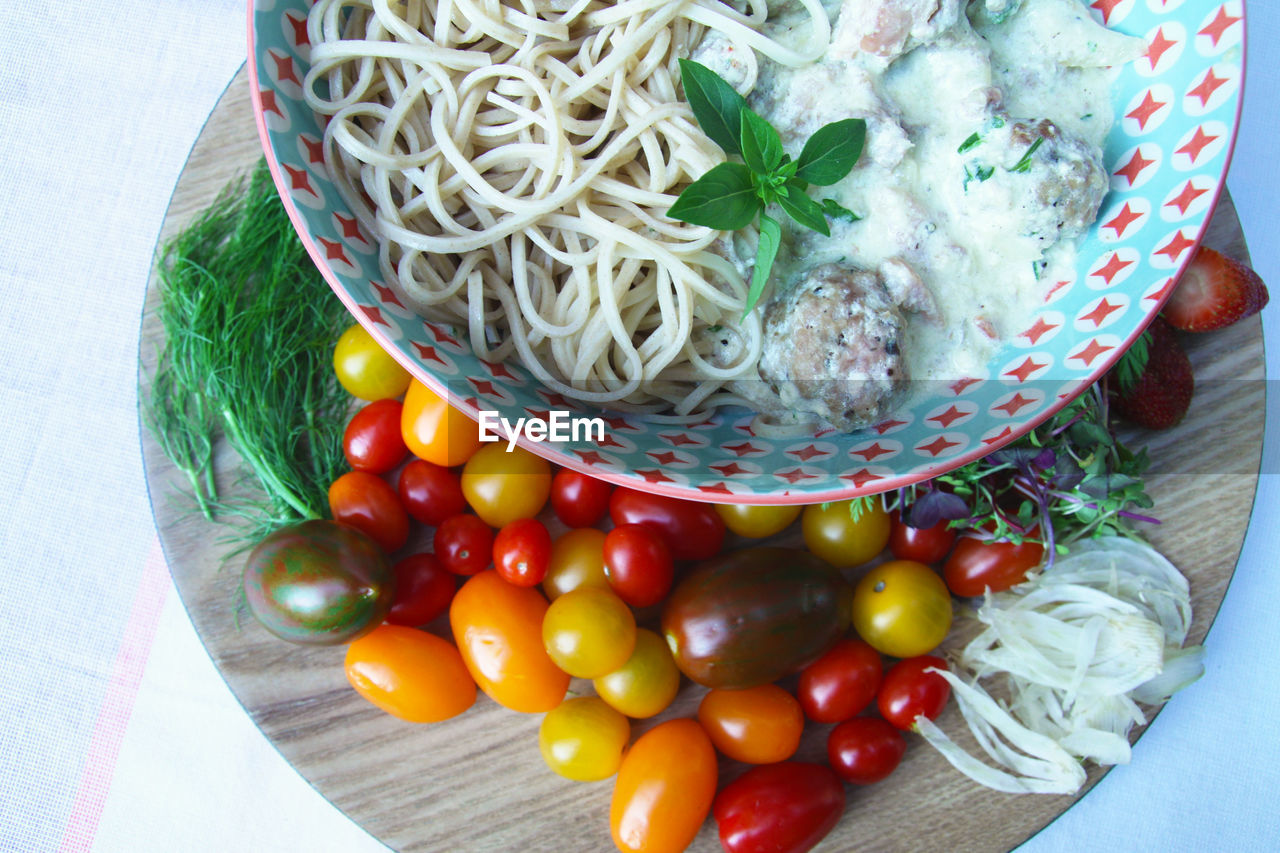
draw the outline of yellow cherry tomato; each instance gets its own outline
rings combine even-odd
[[[784,689],[774,684],[766,684],[738,690],[711,689],[700,702],[697,717],[718,751],[731,759],[753,764],[768,764],[787,760],[797,751],[804,728],[804,714],[799,701]]]
[[[581,586],[591,586],[607,589],[611,588],[605,571],[604,554],[605,532],[595,528],[578,528],[566,532],[554,541],[547,571],[542,587],[548,599],[553,600],[566,592]]]
[[[850,500],[811,505],[804,508],[801,522],[804,542],[809,551],[838,569],[842,569],[860,565],[877,556],[887,545],[890,534],[890,517],[884,510],[880,499],[875,499],[869,509],[864,504],[855,520]]]
[[[485,443],[467,460],[461,476],[461,484],[464,496],[477,515],[492,527],[500,529],[515,520],[534,517],[543,509],[550,493],[552,475],[550,464],[544,459],[518,446],[508,452],[506,443]]]
[[[364,698],[388,713],[411,722],[437,722],[460,714],[473,704],[476,694],[476,686],[457,648],[446,640],[425,631],[403,626],[383,624],[350,643],[345,658],[345,673],[353,688]]]
[[[883,654],[901,658],[917,657],[932,651],[943,641],[951,627],[953,613],[951,596],[942,577],[925,564],[908,560],[893,560],[875,567],[862,577],[855,588],[852,606],[852,624],[857,633],[870,645]]]
[[[623,853],[681,853],[691,844],[709,814],[716,791],[718,771],[715,749],[701,725],[692,719],[680,718],[661,723],[638,738],[624,757],[616,778],[610,809],[611,834],[617,849]]]
[[[545,763],[556,773],[571,780],[588,782],[606,779],[617,772],[630,737],[630,724],[626,717],[598,697],[584,696],[566,700],[545,715],[539,729],[539,748]]]
[[[800,514],[803,508],[798,505],[772,506],[763,506],[740,504],[718,504],[713,507],[730,531],[747,538],[764,538],[777,534],[791,525]]]
[[[447,401],[415,379],[410,382],[406,393],[401,414],[401,431],[404,442],[414,456],[440,466],[451,467],[465,463],[480,447],[478,424],[460,411],[449,405]]]
[[[455,594],[449,609],[450,626],[464,663],[480,688],[498,703],[513,710],[529,713],[548,711],[561,703],[568,689],[570,677],[551,661],[541,642],[541,626],[548,606],[545,598],[534,588],[516,586],[505,581],[495,570],[489,569],[472,576]]]
[[[634,650],[636,638],[636,624],[631,610],[617,595],[606,589],[588,586],[572,590],[557,598],[548,607],[542,623],[542,640],[547,653],[557,666],[574,677],[594,679],[612,672],[625,664]]]
[[[637,628],[634,652],[620,668],[593,680],[593,685],[598,695],[615,709],[631,718],[647,718],[659,714],[671,704],[679,690],[680,674],[669,647],[660,635],[649,629]]]
[[[406,391],[411,377],[407,370],[385,351],[365,328],[357,323],[346,329],[340,337],[335,347],[333,361],[334,369],[340,383],[349,393],[358,398],[369,401],[398,397]]]

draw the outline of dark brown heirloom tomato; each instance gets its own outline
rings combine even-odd
[[[699,560],[708,559],[718,554],[725,536],[726,526],[723,520],[711,505],[618,487],[614,489],[609,501],[609,513],[614,525],[640,524],[652,527],[662,535],[674,560]]]
[[[271,633],[290,642],[309,645],[331,645],[345,643],[369,631],[384,620],[393,599],[393,573],[385,554],[371,538],[355,529],[328,520],[311,520],[285,527],[265,537],[248,555],[241,581],[251,613]]]
[[[674,589],[663,607],[662,630],[680,670],[693,681],[712,688],[739,689],[772,682],[799,669],[820,657],[842,637],[849,626],[851,591],[841,576],[824,562],[806,552],[780,548],[756,548],[735,552],[695,567]]]
[[[841,781],[831,769],[821,764],[797,762],[784,762],[754,767],[721,790],[714,800],[713,811],[721,844],[728,853],[805,853],[819,843],[839,821],[845,806],[845,793]]]

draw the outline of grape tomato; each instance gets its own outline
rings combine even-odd
[[[544,459],[518,446],[508,450],[507,444],[485,442],[466,462],[461,475],[461,486],[467,502],[480,518],[492,527],[500,528],[517,519],[534,517],[541,511],[548,498],[551,481],[550,464]]]
[[[492,529],[476,516],[464,513],[446,519],[435,531],[433,541],[434,551],[438,560],[448,571],[465,576],[474,575],[488,568],[492,559],[494,535]]]
[[[778,506],[739,504],[717,504],[713,507],[730,531],[742,537],[755,539],[768,537],[777,534],[789,527],[801,513],[803,507],[799,505],[784,505]]]
[[[378,474],[390,472],[403,461],[408,452],[400,430],[402,403],[394,399],[381,399],[368,404],[355,413],[344,429],[343,448],[345,458],[353,469]]]
[[[828,735],[827,750],[829,764],[842,779],[852,784],[865,785],[876,783],[888,777],[899,765],[906,750],[906,740],[898,729],[880,717],[864,716],[847,720],[834,727]]]
[[[1011,542],[991,542],[968,536],[958,539],[943,568],[943,574],[947,586],[953,594],[962,597],[974,597],[983,595],[985,591],[1002,592],[1026,580],[1028,573],[1040,565],[1044,555],[1044,546],[1039,542],[1028,540],[1016,544]]]
[[[617,849],[623,853],[681,853],[692,843],[709,813],[716,793],[718,770],[715,751],[706,733],[696,721],[684,717],[661,723],[638,738],[625,755],[615,780],[610,809],[611,834]]]
[[[677,560],[700,560],[707,559],[719,553],[725,534],[725,523],[711,505],[618,487],[613,490],[609,503],[609,513],[614,525],[635,524],[646,524],[658,531],[667,545],[672,557]]]
[[[479,431],[477,423],[422,383],[413,378],[405,392],[401,422],[402,437],[410,452],[419,458],[443,467],[453,467],[464,463],[480,448]]]
[[[553,600],[564,593],[582,586],[592,586],[609,589],[610,585],[605,570],[603,553],[606,534],[595,528],[581,528],[568,531],[554,540],[547,574],[541,586],[548,598]]]
[[[884,672],[880,654],[862,639],[846,638],[800,672],[797,688],[797,698],[807,717],[817,723],[838,723],[856,716],[874,702]]]
[[[590,782],[604,780],[617,772],[630,737],[630,724],[626,717],[597,697],[584,696],[567,699],[544,716],[539,731],[539,749],[546,765],[560,776],[576,781]]]
[[[624,602],[609,590],[595,587],[582,587],[568,592],[552,601],[543,620],[542,638],[545,649],[557,666],[574,677],[593,679],[608,674],[623,666],[634,651],[637,630],[634,615]]]
[[[357,323],[347,328],[339,338],[334,350],[333,365],[339,382],[347,392],[360,399],[370,401],[398,397],[405,393],[411,378],[407,370],[388,354],[364,327]]]
[[[568,468],[562,468],[556,472],[551,482],[550,501],[555,515],[569,528],[591,528],[604,518],[608,511],[609,500],[613,487],[607,482]]]
[[[388,554],[395,552],[406,544],[409,533],[409,519],[394,489],[379,476],[363,471],[353,471],[342,475],[329,486],[328,503],[334,520],[360,530],[374,540]]]
[[[805,853],[821,842],[839,822],[845,808],[845,792],[840,780],[830,768],[816,763],[785,762],[754,767],[722,789],[715,798],[713,810],[722,847],[729,853]]]
[[[606,576],[613,591],[628,604],[635,607],[647,607],[660,603],[671,589],[674,576],[674,565],[669,551],[662,536],[653,528],[637,524],[624,524],[607,531],[603,543],[603,559]]]
[[[808,550],[837,569],[843,569],[858,566],[869,561],[880,553],[889,541],[890,525],[888,515],[878,500],[870,507],[863,507],[855,520],[850,500],[805,506],[801,517],[802,535]]]
[[[941,713],[950,696],[950,685],[940,675],[926,670],[933,669],[947,670],[946,662],[937,656],[919,656],[897,662],[886,673],[877,698],[878,708],[882,717],[898,729],[909,730],[919,715],[933,720]]]
[[[874,567],[863,576],[855,586],[852,611],[853,625],[859,636],[879,652],[895,657],[904,658],[923,654],[933,650],[944,640],[952,624],[953,608],[950,594],[945,583],[937,573],[924,564],[907,560],[893,560]]]
[[[444,568],[432,553],[420,553],[405,557],[394,565],[395,591],[390,610],[386,618],[387,623],[409,626],[419,626],[427,624],[446,612],[456,589],[455,576]]]
[[[713,689],[706,693],[699,706],[697,716],[717,750],[729,758],[751,764],[768,764],[786,760],[794,754],[799,745],[804,726],[804,716],[799,702],[783,688],[773,684],[738,690]]]
[[[466,506],[459,475],[451,469],[420,459],[415,458],[408,463],[401,472],[398,484],[398,493],[408,514],[419,522],[437,528],[446,518],[464,513]]]
[[[383,624],[349,644],[345,659],[345,672],[352,687],[364,698],[393,716],[417,723],[438,722],[456,716],[471,707],[475,700],[476,685],[464,664],[458,649],[446,640],[424,631],[409,627]]]
[[[507,524],[497,533],[493,543],[493,564],[505,581],[520,586],[536,586],[545,578],[550,562],[552,543],[550,534],[543,523],[534,518],[521,518]]]
[[[949,527],[950,522],[944,519],[928,529],[913,527],[902,521],[900,511],[896,510],[891,515],[891,529],[889,543],[889,550],[895,558],[914,560],[921,563],[932,564],[942,561],[949,553],[956,540],[956,532]]]
[[[679,689],[680,675],[668,646],[660,635],[646,628],[637,628],[634,651],[621,667],[592,681],[595,691],[602,699],[626,716],[639,719],[655,716],[665,710],[675,698]]]

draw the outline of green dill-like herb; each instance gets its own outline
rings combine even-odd
[[[865,512],[869,512],[874,510],[877,503],[883,503],[883,497],[880,493],[873,495],[865,495],[851,500],[849,504],[849,511],[851,520],[856,523],[860,521]]]
[[[957,149],[957,153],[965,153],[980,144],[982,140],[981,134],[975,132],[968,137]]]
[[[160,316],[166,336],[143,413],[159,445],[190,482],[197,507],[212,521],[234,516],[247,522],[246,534],[255,537],[281,524],[328,515],[327,488],[346,469],[341,442],[350,398],[341,387],[332,368],[333,346],[350,318],[310,260],[277,195],[263,160],[249,177],[230,184],[207,210],[161,249],[158,264]],[[218,436],[225,437],[266,493],[264,501],[224,498],[213,478],[213,450]]]
[[[1018,162],[1010,169],[1011,172],[1020,173],[1024,173],[1030,170],[1032,156],[1044,141],[1043,137],[1039,137],[1034,140]]]
[[[1151,331],[1144,331],[1135,341],[1131,347],[1121,356],[1113,370],[1118,386],[1118,390],[1123,394],[1131,390],[1145,371],[1149,356],[1149,349],[1151,341]]]

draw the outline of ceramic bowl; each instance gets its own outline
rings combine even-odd
[[[1104,149],[1112,184],[1097,220],[1080,247],[1074,278],[1056,282],[1026,328],[998,350],[979,374],[943,383],[875,426],[848,434],[826,431],[780,439],[754,434],[750,412],[726,410],[701,423],[680,426],[578,406],[543,387],[517,363],[489,364],[474,356],[461,329],[424,321],[402,306],[380,279],[375,238],[361,229],[329,180],[321,154],[322,123],[304,103],[301,85],[308,67],[307,0],[255,0],[249,12],[249,62],[255,112],[267,159],[296,228],[326,279],[356,317],[412,374],[472,416],[490,410],[513,421],[556,411],[603,419],[604,433],[561,442],[521,442],[552,461],[636,489],[692,499],[750,503],[809,503],[841,499],[902,487],[965,464],[1023,435],[1103,375],[1158,311],[1181,270],[1190,260],[1221,191],[1238,123],[1244,68],[1244,8],[1238,0],[1093,0],[1089,12],[1115,29],[1147,39],[1147,54],[1120,70],[1112,87],[1116,121]]]

